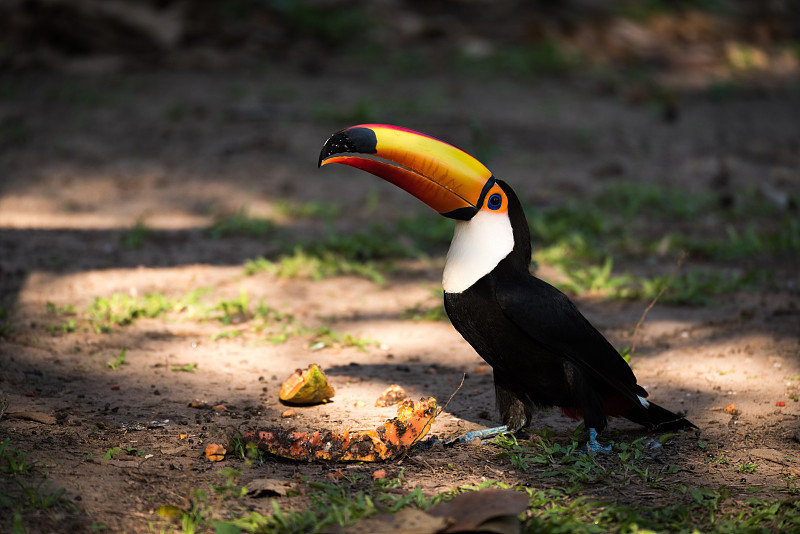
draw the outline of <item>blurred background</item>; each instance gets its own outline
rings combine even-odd
[[[800,37],[800,8],[792,1],[718,0],[635,1],[631,0],[503,1],[473,0],[438,1],[278,0],[226,0],[215,2],[184,0],[133,1],[119,0],[6,0],[0,7],[0,41],[3,69],[48,69],[66,72],[109,72],[138,67],[252,68],[272,64],[288,65],[308,74],[322,75],[345,64],[368,65],[380,58],[380,67],[441,69],[472,61],[488,61],[512,75],[565,73],[578,64],[584,69],[629,69],[685,85],[708,83],[708,77],[725,78],[748,71],[774,77],[791,75],[797,68],[797,44]]]
[[[471,376],[436,430],[444,434],[496,424],[490,372],[448,323],[441,302],[441,272],[453,225],[398,188],[344,166],[316,167],[320,148],[332,132],[365,121],[396,124],[430,133],[470,152],[513,187],[523,201],[531,225],[536,273],[575,298],[586,315],[627,358],[642,311],[658,297],[639,336],[633,366],[661,405],[688,410],[710,447],[690,439],[663,464],[697,467],[695,485],[797,489],[796,472],[761,465],[746,475],[707,461],[714,453],[747,463],[752,446],[796,458],[800,364],[797,323],[800,301],[800,2],[794,0],[518,0],[0,0],[0,410],[44,413],[48,425],[4,417],[0,429],[44,465],[90,518],[120,532],[137,532],[118,511],[134,510],[139,522],[186,490],[183,479],[158,473],[165,464],[200,484],[215,481],[216,469],[191,467],[163,445],[180,444],[187,429],[198,440],[190,453],[201,459],[201,441],[245,414],[254,425],[306,428],[375,427],[388,416],[372,402],[394,380],[418,395],[449,399],[464,372]],[[336,402],[304,410],[295,424],[285,418],[276,394],[285,376],[314,360],[335,379]],[[147,479],[98,461],[112,444],[157,454]],[[536,420],[567,437],[575,426],[554,412]],[[473,480],[441,468],[433,484],[461,484]],[[458,465],[486,464],[474,446]],[[128,434],[154,418],[174,423]],[[280,465],[289,470],[319,473],[317,466]],[[649,503],[650,488],[630,492]],[[126,498],[107,507],[109,496]]]

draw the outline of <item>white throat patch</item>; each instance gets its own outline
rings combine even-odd
[[[447,256],[442,283],[444,291],[448,293],[461,293],[491,271],[513,250],[514,244],[513,231],[507,213],[495,213],[481,210],[470,221],[457,221],[453,238]]]

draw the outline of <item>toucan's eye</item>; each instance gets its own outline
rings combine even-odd
[[[502,204],[502,195],[495,193],[490,196],[488,200],[488,207],[493,210],[496,210],[500,208]]]

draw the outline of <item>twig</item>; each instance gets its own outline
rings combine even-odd
[[[662,287],[654,298],[646,308],[636,325],[632,337],[632,341],[630,353],[632,355],[635,351],[637,334],[647,315],[672,282],[682,264],[688,255],[685,251],[681,251],[681,254],[666,284]]]
[[[433,420],[443,412],[447,407],[452,399],[461,388],[462,387],[466,377],[466,373],[462,374],[462,379],[459,385],[451,395],[443,407],[438,407],[434,414],[430,416],[425,425],[426,426],[431,425]],[[404,455],[407,454],[408,449],[412,446],[418,442],[422,435],[420,435],[408,446]]]
[[[438,415],[446,409],[452,399],[461,388],[462,387],[466,377],[466,373],[462,374],[462,379],[459,385],[456,389],[451,395],[448,400],[443,407],[439,408],[436,415]]]

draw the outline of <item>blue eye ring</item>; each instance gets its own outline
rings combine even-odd
[[[490,196],[487,203],[488,207],[492,210],[498,210],[502,205],[502,197],[499,193],[495,193]]]

